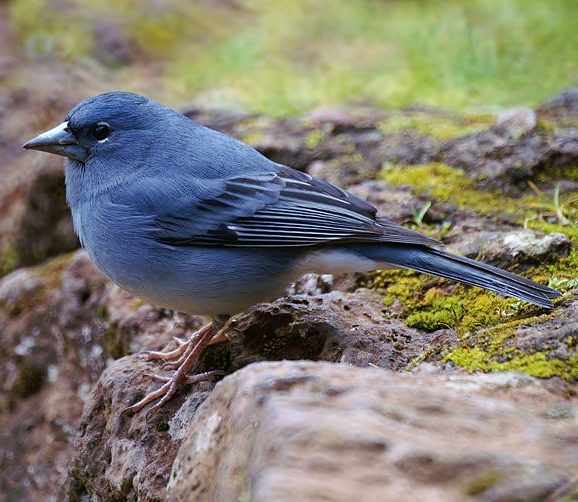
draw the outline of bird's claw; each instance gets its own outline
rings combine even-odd
[[[146,355],[151,359],[160,359],[166,361],[172,361],[176,359],[179,360],[182,355],[187,349],[188,342],[181,339],[177,337],[173,337],[173,340],[178,344],[177,348],[171,351],[167,352],[147,350],[140,352],[145,355]]]
[[[180,386],[211,380],[215,377],[224,375],[225,371],[215,370],[193,375],[187,375],[177,370],[174,375],[170,377],[153,374],[146,375],[155,380],[165,382],[160,388],[148,394],[142,399],[136,403],[124,409],[122,413],[136,413],[144,408],[145,406],[159,398],[161,398],[157,403],[148,410],[147,415],[160,409],[176,392]]]
[[[147,354],[153,358],[160,358],[171,362],[166,363],[177,368],[171,377],[152,374],[147,375],[155,380],[165,382],[160,388],[148,394],[138,402],[124,409],[122,413],[136,413],[154,400],[161,398],[146,414],[153,412],[161,408],[175,393],[181,386],[211,379],[225,373],[218,370],[192,375],[187,374],[198,359],[204,348],[211,344],[214,339],[222,340],[220,333],[223,323],[216,320],[203,327],[193,334],[189,340],[185,342],[179,340],[180,346],[171,352],[156,352],[148,351]]]

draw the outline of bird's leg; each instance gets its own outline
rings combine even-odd
[[[188,340],[185,341],[173,336],[173,340],[179,345],[176,349],[168,352],[146,350],[141,352],[142,354],[146,354],[152,359],[160,359],[167,362],[166,366],[176,368],[178,368],[194,348],[196,344],[196,335],[202,330],[199,330],[191,336]],[[207,346],[227,341],[228,339],[227,334],[218,331],[207,344]]]
[[[149,356],[165,360],[165,362],[162,367],[165,368],[178,369],[188,357],[191,351],[195,349],[196,345],[193,334],[193,337],[186,342],[179,340],[181,344],[177,349],[168,353],[158,352],[149,352]],[[207,343],[206,347],[219,343],[221,343],[229,340],[228,336],[221,331],[218,331]],[[178,351],[179,353],[176,358],[157,357],[156,354],[168,354],[175,353]]]
[[[147,350],[141,352],[142,354],[146,354],[152,359],[161,359],[167,361],[171,361],[179,358],[186,351],[189,344],[192,338],[187,341],[182,340],[174,336],[173,339],[178,345],[178,347],[172,351],[166,352]]]
[[[212,371],[190,376],[186,375],[198,359],[203,350],[215,339],[222,340],[220,333],[225,321],[221,318],[219,318],[195,332],[188,341],[183,343],[175,352],[185,346],[187,347],[180,351],[180,356],[176,362],[178,366],[171,377],[166,377],[152,374],[152,378],[166,382],[158,389],[150,393],[138,402],[126,408],[122,412],[130,412],[134,413],[140,411],[143,407],[157,399],[161,398],[149,411],[148,413],[158,410],[172,397],[180,386],[206,380],[211,380],[214,376],[224,373],[219,371]]]

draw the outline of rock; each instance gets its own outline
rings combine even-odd
[[[167,500],[182,502],[217,500],[224,502],[249,499],[256,501],[365,501],[384,500],[473,501],[542,500],[572,477],[578,468],[573,442],[576,438],[576,403],[552,394],[537,380],[510,373],[471,376],[454,372],[427,374],[416,372],[408,374],[330,364],[286,361],[252,365],[221,381],[198,410],[177,453],[168,487]],[[563,417],[552,418],[551,411],[560,407],[568,411]]]
[[[330,123],[333,127],[333,131],[340,133],[350,131],[374,130],[387,116],[383,111],[374,108],[345,106],[325,106],[306,113],[301,117],[304,121],[319,125]]]
[[[48,161],[44,166],[29,172],[27,177],[21,172],[13,172],[3,177],[3,183],[0,189],[0,238],[0,276],[19,267],[33,265],[53,256],[76,249],[78,242],[73,231],[71,218],[64,198],[64,173],[61,165],[55,165],[53,161]]]
[[[238,500],[250,492],[253,500],[282,500],[297,496],[288,478],[299,477],[298,500],[312,500],[321,489],[330,500],[348,500],[354,491],[360,500],[373,500],[378,492],[396,493],[403,500],[521,500],[544,497],[564,484],[577,466],[572,444],[578,431],[575,426],[575,385],[536,380],[521,373],[467,374],[439,364],[443,349],[458,342],[451,330],[425,335],[391,319],[382,319],[369,291],[365,297],[334,292],[310,297],[300,295],[256,307],[230,321],[227,344],[210,348],[196,370],[215,368],[214,360],[229,361],[228,371],[243,368],[222,380],[201,407],[211,385],[204,383],[182,390],[157,413],[147,417],[146,410],[129,417],[120,412],[159,385],[146,376],[163,370],[139,354],[115,361],[103,374],[87,402],[75,448],[69,495],[72,499],[110,500],[165,500],[164,486],[170,479],[168,500]],[[532,339],[539,345],[566,347],[566,353],[556,357],[573,357],[571,323],[563,333],[555,320],[545,318],[542,324],[520,326],[518,336],[512,332],[511,343],[524,342],[514,350],[536,351],[537,346],[527,345]],[[282,362],[277,365],[253,362],[286,358],[341,361],[339,365]],[[400,372],[415,355],[425,353],[436,365],[420,364],[412,374]],[[351,365],[390,368],[358,373]],[[535,430],[543,431],[530,442],[526,438]],[[263,404],[278,401],[281,407],[272,409]],[[477,346],[487,345],[480,331]],[[227,357],[215,357],[219,350],[230,353]],[[177,458],[172,476],[170,472],[176,454]],[[565,318],[575,319],[570,310]]]
[[[488,130],[443,142],[439,151],[441,160],[448,165],[462,169],[482,182],[483,186],[501,190],[510,195],[518,195],[527,190],[527,180],[538,181],[542,178],[557,179],[573,178],[571,171],[578,161],[578,134],[575,128],[556,128],[552,130],[535,126],[535,118],[532,110],[513,110],[498,118],[497,122]],[[567,188],[576,190],[576,182],[569,184]]]
[[[528,229],[505,231],[464,231],[463,225],[458,225],[447,235],[452,250],[466,256],[472,257],[503,268],[509,268],[531,264],[539,264],[555,260],[568,255],[571,248],[571,240],[564,234],[560,233],[544,234]]]
[[[67,472],[84,403],[103,370],[114,357],[124,356],[128,350],[158,349],[170,342],[172,334],[181,334],[199,324],[199,319],[194,317],[184,318],[169,311],[142,304],[109,282],[93,265],[84,250],[72,255],[58,258],[40,267],[20,269],[0,280],[0,438],[0,457],[1,461],[0,492],[9,500],[62,500],[67,481]]]
[[[198,405],[207,397],[210,384],[204,383],[182,390],[154,416],[148,417],[145,410],[133,416],[122,415],[121,411],[158,386],[148,375],[163,372],[159,364],[139,354],[117,360],[106,369],[86,403],[77,438],[70,476],[69,498],[78,499],[88,495],[102,497],[95,500],[161,500],[164,487],[169,478],[170,469],[178,445],[175,441],[185,438],[187,425],[195,420],[193,415]],[[408,365],[412,359],[422,354],[425,346],[443,348],[456,342],[455,335],[449,331],[445,335],[420,333],[395,320],[382,319],[379,297],[375,292],[365,290],[351,296],[338,292],[314,296],[298,295],[268,304],[260,304],[231,320],[227,333],[230,340],[227,344],[208,347],[195,371],[219,368],[230,372],[256,361],[283,359],[309,359],[332,360],[362,366],[380,366],[399,370]],[[429,356],[433,359],[440,354],[432,348]]]
[[[564,91],[546,102],[538,108],[537,112],[541,116],[550,119],[566,119],[569,117],[574,118],[578,118],[578,88],[573,88]]]
[[[513,138],[519,138],[533,130],[536,127],[537,123],[536,113],[532,110],[527,108],[517,108],[505,111],[499,114],[492,128],[498,131],[502,134],[507,135]]]
[[[381,156],[385,162],[402,165],[425,164],[439,160],[439,142],[432,138],[418,133],[412,130],[408,130],[387,135],[380,146],[380,152]]]
[[[105,371],[87,401],[79,426],[79,433],[75,441],[69,475],[68,500],[82,500],[88,498],[94,501],[120,500],[146,502],[165,500],[164,494],[169,472],[180,441],[184,435],[182,431],[194,418],[194,413],[199,404],[207,397],[210,387],[205,384],[199,385],[194,393],[186,389],[158,413],[149,418],[145,412],[134,415],[122,414],[125,407],[143,397],[142,391],[151,387],[151,380],[149,376],[150,364],[141,356],[119,359]],[[189,397],[183,406],[182,397]]]
[[[546,143],[538,136],[529,134],[519,139],[512,139],[501,131],[491,129],[486,131],[447,141],[441,147],[441,157],[444,163],[462,169],[473,176],[479,176],[492,188],[506,189],[511,191],[525,181],[534,177],[533,169],[539,162],[541,156],[546,147]]]
[[[0,172],[2,179],[0,186],[0,277],[20,267],[35,265],[47,259],[76,249],[79,243],[73,233],[72,222],[65,199],[63,160],[56,157],[24,151],[20,146],[28,139],[63,120],[69,108],[77,102],[79,88],[85,87],[78,75],[56,75],[39,62],[30,71],[33,76],[27,77],[25,85],[3,92],[0,108]]]
[[[298,295],[281,299],[269,304],[259,304],[231,320],[228,331],[231,370],[236,370],[252,362],[285,359],[303,359],[342,362],[359,366],[376,366],[396,370],[403,370],[416,358],[421,356],[428,348],[432,350],[430,357],[435,358],[442,348],[446,349],[458,342],[455,334],[450,332],[441,338],[439,332],[426,334],[408,327],[397,319],[389,319],[385,317],[380,295],[374,291],[359,289],[353,293],[333,292],[314,296]]]
[[[381,181],[365,181],[347,188],[351,192],[375,206],[379,215],[387,215],[386,217],[401,224],[414,221],[411,208],[421,208],[429,201],[424,197],[417,198],[411,194],[409,189],[401,187],[392,187]]]
[[[17,270],[0,281],[0,358],[0,457],[3,465],[0,490],[7,500],[48,500],[64,489],[71,442],[75,436],[83,404],[82,396],[92,385],[104,367],[101,337],[105,333],[101,321],[92,308],[105,301],[106,291],[104,278],[96,272],[83,252],[70,259],[58,259],[41,268]]]

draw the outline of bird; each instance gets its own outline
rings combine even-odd
[[[255,304],[279,298],[289,284],[308,272],[327,273],[362,272],[390,268],[405,268],[479,287],[547,308],[553,308],[551,300],[562,295],[556,290],[496,267],[446,251],[441,242],[378,215],[376,208],[350,192],[308,174],[273,161],[237,139],[197,123],[181,113],[142,95],[114,90],[88,98],[72,108],[62,123],[26,142],[24,148],[64,156],[66,198],[72,214],[74,230],[96,266],[120,287],[149,302],[185,313],[210,316],[212,320],[171,352],[149,352],[149,356],[171,362],[175,370],[170,377],[153,375],[164,384],[124,411],[135,413],[156,401],[149,412],[162,407],[182,385],[214,378],[218,371],[188,375],[203,349],[220,338],[227,319]]]

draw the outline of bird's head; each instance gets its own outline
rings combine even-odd
[[[126,92],[114,91],[89,98],[72,108],[64,122],[32,139],[22,146],[27,149],[42,151],[66,157],[65,170],[68,203],[73,207],[79,202],[116,187],[129,187],[131,181],[150,177],[167,172],[167,167],[178,163],[179,153],[182,149],[183,135],[180,131],[195,127],[194,123],[181,114],[146,97]]]
[[[129,150],[133,151],[146,142],[148,134],[154,134],[155,129],[159,127],[159,118],[165,118],[168,109],[157,103],[140,95],[124,92],[114,91],[90,98],[76,105],[69,113],[64,122],[32,139],[22,146],[27,149],[38,150],[63,156],[84,164],[92,158],[101,155],[110,156],[127,155]]]

